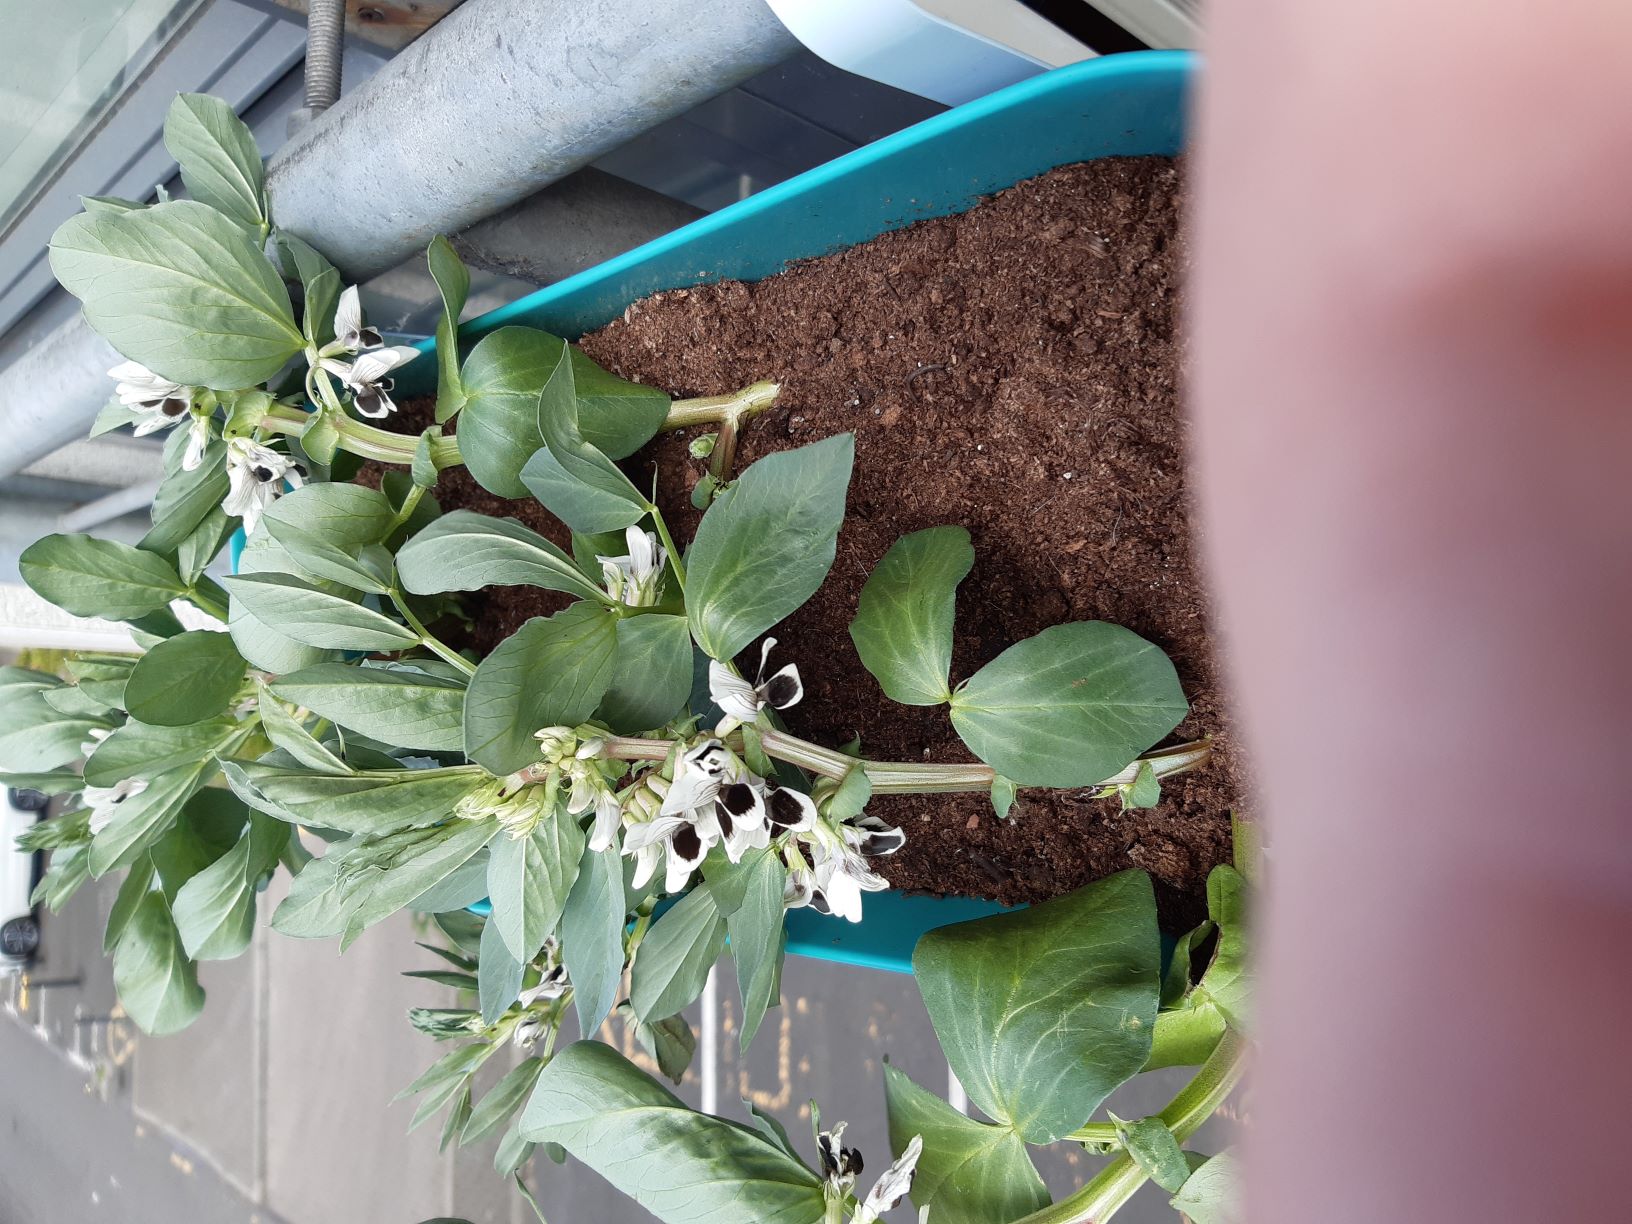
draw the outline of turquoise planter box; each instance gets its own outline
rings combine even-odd
[[[1197,60],[1186,52],[1145,52],[1105,57],[1054,70],[905,129],[461,326],[462,345],[504,325],[521,323],[574,339],[618,317],[634,301],[660,291],[725,279],[757,280],[780,272],[790,261],[824,255],[927,218],[965,211],[983,197],[1061,165],[1116,155],[1176,155],[1184,141],[1187,92]],[[804,909],[787,915],[789,953],[909,974],[915,942],[927,929],[1001,912],[1002,906],[972,899],[911,896],[892,891],[866,897],[864,923],[852,924]],[[434,389],[434,362],[419,360],[404,370],[398,386],[409,395]]]

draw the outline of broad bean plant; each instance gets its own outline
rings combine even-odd
[[[585,1035],[619,1011],[668,1073],[684,1071],[693,1038],[681,1015],[728,944],[742,996],[745,1047],[778,1000],[786,910],[806,906],[854,923],[884,881],[871,862],[900,848],[905,834],[868,809],[876,795],[980,790],[1004,817],[1019,787],[1090,787],[1123,805],[1153,805],[1164,777],[1207,761],[1206,741],[1156,749],[1188,709],[1170,661],[1127,629],[1094,621],[1054,625],[954,684],[950,664],[957,589],[974,561],[969,533],[952,525],[902,536],[869,575],[850,631],[860,658],[889,700],[941,706],[979,763],[890,762],[792,735],[781,717],[802,699],[799,653],[826,647],[768,636],[824,582],[844,517],[855,443],[842,434],[734,470],[738,435],[778,397],[775,382],[690,401],[609,374],[560,337],[519,325],[460,335],[470,277],[444,239],[427,252],[443,308],[433,350],[387,343],[324,255],[274,224],[253,139],[222,102],[184,94],[165,126],[190,199],[92,200],[53,237],[52,268],[123,360],[96,430],[170,431],[151,529],[136,547],[82,535],[49,535],[22,554],[24,581],[68,613],[125,621],[143,653],[71,656],[64,676],[0,668],[0,766],[7,782],[70,798],[26,843],[52,852],[38,898],[55,909],[88,879],[122,875],[104,937],[125,1011],[154,1034],[183,1029],[204,1006],[196,962],[240,955],[250,943],[260,895],[280,867],[292,876],[270,924],[286,936],[350,941],[399,910],[434,914],[451,942],[435,981],[468,993],[470,1006],[414,1012],[417,1027],[459,1045],[417,1082],[422,1120],[446,1106],[445,1142],[504,1131],[498,1166],[514,1172],[537,1142],[588,1161],[666,1220],[693,1220],[724,1204],[751,1204],[754,1220],[874,1220],[909,1191],[940,1220],[1053,1219],[1024,1145],[1074,1139],[1121,1151],[1124,1174],[1177,1183],[1190,1116],[1081,1130],[1108,1090],[1149,1062],[1165,1016],[1190,1012],[1191,1046],[1235,1065],[1228,992],[1208,983],[1235,963],[1236,918],[1214,915],[1223,936],[1208,979],[1157,982],[1159,953],[1149,882],[1134,872],[1033,910],[929,936],[918,951],[920,981],[949,1058],[991,1124],[964,1119],[893,1070],[887,1075],[896,1163],[867,1188],[835,1125],[809,1169],[769,1118],[750,1128],[694,1114],[608,1047],[582,1042],[555,1050],[569,1007]],[[662,430],[706,425],[700,525],[682,547],[654,498],[619,465]],[[481,658],[465,647],[475,592],[506,585],[549,591],[560,610],[530,619]],[[498,497],[535,499],[561,523],[560,545],[513,520],[438,506],[438,473],[457,464]],[[435,424],[416,435],[390,432],[398,372],[414,361],[435,364]],[[508,1043],[528,1057],[477,1102],[474,1071]],[[243,543],[230,576],[208,572],[236,532]],[[375,487],[350,479],[363,459],[389,469]],[[1003,1016],[1028,999],[1024,1023]]]

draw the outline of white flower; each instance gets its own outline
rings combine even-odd
[[[833,1126],[831,1130],[818,1132],[817,1141],[820,1171],[836,1198],[847,1195],[855,1184],[856,1177],[863,1171],[864,1163],[859,1150],[842,1146],[842,1139],[848,1124],[842,1121]]]
[[[597,854],[615,845],[621,824],[622,810],[618,796],[608,788],[595,796],[595,822],[588,841],[589,848]]]
[[[194,414],[189,429],[190,433],[182,463],[182,469],[189,471],[196,470],[202,463],[206,449],[211,439],[211,432],[208,418]]]
[[[284,482],[297,489],[303,484],[303,472],[291,458],[244,438],[228,441],[227,467],[230,488],[221,506],[228,515],[241,517],[246,534],[253,533],[262,514],[281,493]]]
[[[89,828],[93,835],[100,833],[111,824],[124,801],[143,792],[149,784],[145,779],[127,778],[108,788],[85,786],[82,792],[82,802],[90,809]]]
[[[804,793],[768,780],[765,784],[765,802],[767,819],[773,835],[804,833],[813,828],[818,820],[817,808],[813,800]]]
[[[882,1214],[896,1207],[911,1189],[916,1164],[922,1151],[922,1137],[915,1135],[901,1155],[879,1178],[853,1217],[853,1224],[875,1224]]]
[[[91,728],[88,732],[88,738],[80,744],[80,755],[89,758],[96,748],[111,734],[111,730],[106,728]]]
[[[419,350],[405,346],[393,346],[362,353],[350,364],[331,358],[320,361],[321,368],[337,377],[352,391],[358,413],[366,418],[381,419],[396,410],[389,394],[394,388],[394,381],[389,375],[392,370],[413,360],[420,355]]]
[[[706,740],[681,756],[674,781],[660,809],[659,816],[683,816],[695,825],[719,830],[722,844],[731,863],[739,862],[748,849],[768,847],[771,835],[764,793],[766,783],[748,772],[735,757],[727,752],[718,740]]]
[[[349,352],[353,353],[382,346],[384,341],[377,329],[363,325],[358,286],[347,287],[340,295],[336,307],[334,318],[335,341]]]
[[[679,815],[659,816],[652,820],[631,826],[625,833],[623,854],[636,856],[636,869],[632,881],[634,888],[642,887],[653,876],[659,858],[666,851],[667,863],[664,889],[669,894],[682,892],[711,848],[722,840],[722,832],[711,805],[697,811],[695,820]]]
[[[543,1018],[533,1015],[523,1016],[513,1031],[512,1040],[515,1046],[525,1049],[535,1044],[547,1031],[548,1025]]]
[[[862,892],[884,891],[889,884],[869,868],[866,860],[843,840],[830,835],[818,842],[814,861],[815,891],[811,898],[811,905],[819,911],[857,923],[862,920]]]
[[[194,389],[157,375],[138,362],[126,361],[108,370],[108,374],[116,380],[115,393],[120,403],[141,415],[142,419],[135,423],[132,431],[135,436],[141,436],[172,427],[189,416]],[[195,431],[201,428],[199,419],[195,417],[193,427]],[[205,438],[207,442],[209,428],[204,424]],[[186,467],[192,471],[197,465],[196,461]],[[187,454],[192,455],[191,443]]]
[[[877,817],[862,815],[839,827],[839,831],[848,846],[867,857],[876,857],[893,854],[904,846],[906,838],[902,830]]]
[[[566,991],[570,984],[566,970],[561,961],[559,940],[552,936],[547,938],[541,952],[543,960],[542,975],[538,984],[521,992],[517,1000],[524,1009],[539,1000],[552,1001],[559,999]]]
[[[760,710],[768,706],[779,710],[789,708],[803,697],[803,690],[797,667],[790,663],[766,679],[765,674],[769,653],[776,643],[776,638],[766,638],[763,643],[760,663],[755,682],[750,683],[738,676],[731,665],[716,660],[710,662],[709,673],[710,697],[725,715],[716,728],[716,735],[724,735],[742,724],[754,722]]]
[[[649,606],[657,602],[660,591],[660,580],[667,558],[666,551],[659,543],[655,533],[641,530],[638,526],[629,526],[625,533],[627,555],[614,557],[598,556],[608,593],[614,599],[631,606]]]

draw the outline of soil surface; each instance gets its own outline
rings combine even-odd
[[[730,282],[654,295],[581,343],[606,369],[684,397],[727,393],[764,378],[782,383],[781,402],[746,428],[737,465],[848,430],[856,434],[856,465],[835,565],[820,592],[779,628],[775,664],[798,662],[806,698],[785,715],[791,731],[834,746],[858,736],[871,759],[970,760],[945,711],[890,703],[860,662],[847,632],[864,579],[898,535],[939,524],[963,524],[972,534],[977,562],[959,590],[952,680],[955,684],[1014,643],[1062,620],[1101,619],[1124,625],[1155,642],[1171,655],[1193,708],[1173,740],[1213,736],[1217,751],[1208,768],[1168,781],[1158,808],[1126,812],[1087,791],[1022,790],[1007,821],[997,821],[985,795],[880,796],[869,809],[906,829],[906,848],[874,864],[896,887],[1017,902],[1044,900],[1126,867],[1145,868],[1156,880],[1165,927],[1180,930],[1202,915],[1205,875],[1230,855],[1229,814],[1247,787],[1219,691],[1185,474],[1186,431],[1177,393],[1183,345],[1176,333],[1184,268],[1182,167],[1167,159],[1137,157],[1062,168],[1001,193],[961,216],[924,222],[754,284]],[[688,454],[689,434],[662,435],[625,465],[643,487],[657,466],[660,502],[678,539],[688,540],[699,517],[688,496],[705,465]],[[530,616],[555,610],[557,595],[504,587],[479,596],[476,644],[487,649]],[[564,532],[537,504],[492,498],[460,470],[443,473],[442,504],[514,516],[564,543]],[[429,406],[408,404],[398,426],[408,428]]]

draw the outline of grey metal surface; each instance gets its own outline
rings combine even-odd
[[[368,88],[349,94],[273,158],[268,182],[279,223],[314,240],[354,280],[382,271],[423,248],[434,235],[467,228],[616,148],[631,137],[706,100],[792,55],[798,46],[761,0],[595,0],[541,10],[535,0],[470,0],[378,72]]]
[[[110,398],[111,387],[106,371],[121,360],[120,355],[88,326],[78,313],[0,372],[0,478],[9,475],[83,435],[96,411]]]
[[[468,264],[486,271],[547,285],[703,216],[703,210],[588,166],[467,229],[451,239],[456,250]]]

